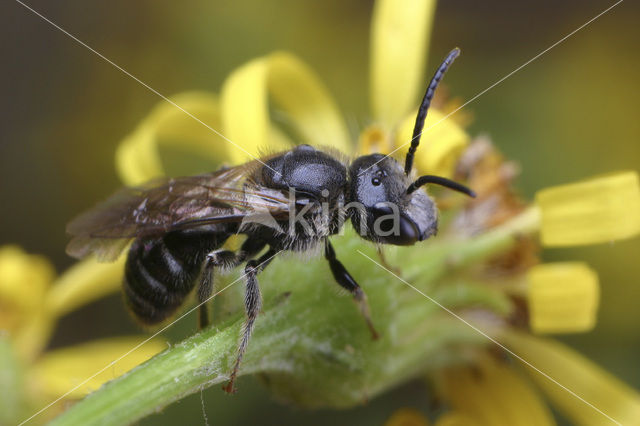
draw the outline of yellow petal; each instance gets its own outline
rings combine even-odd
[[[436,3],[436,0],[408,0],[404,1],[388,0],[378,0],[374,7],[371,32],[371,92],[372,112],[375,119],[383,123],[387,129],[392,129],[411,109],[415,108],[419,93],[427,88],[423,73]]]
[[[352,148],[346,126],[335,102],[324,85],[315,74],[312,69],[292,55],[282,52],[277,52],[269,56],[268,88],[275,104],[285,112],[291,120],[291,124],[295,126],[300,133],[303,142],[320,146],[330,146],[346,152]]]
[[[116,262],[108,263],[99,263],[93,258],[86,259],[76,264],[59,277],[51,288],[46,297],[46,304],[50,312],[56,316],[61,316],[79,307],[94,301],[118,290],[121,285],[126,256],[121,256]]]
[[[601,243],[635,236],[640,233],[640,186],[637,172],[619,172],[575,183],[544,189],[536,194],[536,202],[541,209],[542,217],[541,239],[545,246],[563,246]]]
[[[537,333],[564,333],[588,331],[594,327],[599,300],[599,290],[597,274],[584,263],[576,262],[565,262],[539,265],[533,267],[527,272],[528,290],[528,300],[531,329]]]
[[[96,389],[106,382],[120,376],[168,347],[167,343],[159,338],[152,339],[127,355],[122,357],[145,340],[145,336],[133,336],[105,339],[48,352],[39,359],[32,367],[30,371],[30,383],[35,389],[52,397],[58,397],[71,390],[69,398],[80,398]],[[89,380],[77,388],[73,389],[88,379]],[[104,369],[100,374],[95,374]]]
[[[224,134],[244,149],[232,149],[229,154],[238,162],[250,160],[249,154],[257,158],[263,151],[274,152],[290,148],[291,144],[286,139],[283,132],[276,130],[269,113],[270,101],[284,113],[283,121],[296,132],[300,139],[295,141],[316,145],[332,146],[343,151],[350,151],[349,139],[345,124],[333,100],[324,86],[310,68],[290,54],[279,52],[250,61],[234,71],[225,82],[222,89],[221,101]]]
[[[14,345],[17,351],[20,355],[23,362],[27,363],[35,359],[46,346],[53,330],[55,323],[55,319],[46,309],[44,304],[38,312],[33,312],[13,334]]]
[[[194,159],[198,158],[211,164],[211,169],[230,160],[229,152],[236,149],[227,141],[206,126],[221,132],[221,122],[217,99],[214,95],[200,92],[186,92],[170,98],[179,108],[165,101],[160,102],[132,133],[121,142],[116,153],[116,164],[121,180],[128,185],[136,185],[166,174],[168,168],[175,165],[162,163],[161,149],[170,149],[174,157],[176,151],[192,155]],[[194,174],[203,170],[184,168],[173,174]],[[190,116],[185,111],[193,115],[197,120]]]
[[[384,424],[384,426],[428,426],[429,423],[426,417],[419,411],[414,409],[408,408],[401,408],[394,413]]]
[[[388,132],[384,130],[379,124],[373,124],[364,129],[360,134],[358,142],[358,146],[357,153],[361,155],[366,155],[376,153],[389,154],[393,149],[393,144]]]
[[[640,417],[640,394],[586,358],[561,343],[546,339],[537,338],[523,333],[510,332],[502,337],[504,342],[515,352],[543,372],[590,404],[606,414],[605,416],[535,370],[527,369],[530,376],[545,392],[549,398],[574,424],[589,425],[612,425],[611,418],[623,425],[638,425]]]
[[[450,412],[438,418],[434,426],[480,426],[482,425],[474,420],[474,419],[463,413],[457,412]]]
[[[555,424],[551,413],[540,397],[525,379],[507,364],[499,364],[493,361],[487,361],[477,371],[465,367],[448,370],[443,377],[443,381],[445,396],[455,410],[472,418],[481,425],[507,425],[511,426],[526,425],[538,426]]]
[[[448,118],[439,110],[431,108],[427,117],[420,144],[415,156],[415,166],[421,174],[430,174],[447,177],[451,177],[454,173],[457,162],[460,156],[469,143],[470,137],[456,122]],[[404,157],[409,147],[414,127],[416,111],[405,118],[397,132],[395,143],[397,147],[404,146],[398,152],[399,156]]]
[[[2,246],[0,250],[0,332],[8,333],[14,345],[23,358],[32,359],[47,342],[52,326],[52,320],[45,308],[44,300],[46,292],[55,274],[53,267],[45,257],[34,255],[29,255],[17,246]]]
[[[54,268],[46,258],[36,255],[29,255],[17,246],[8,245],[0,247],[0,305],[23,311],[28,311],[39,307],[45,292],[55,274]]]

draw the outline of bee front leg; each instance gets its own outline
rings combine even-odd
[[[329,263],[330,268],[335,279],[338,284],[350,292],[353,296],[355,301],[359,307],[362,314],[374,340],[378,339],[379,335],[373,325],[371,318],[370,311],[366,295],[362,289],[346,269],[342,263],[337,259],[335,251],[328,239],[326,239],[325,248],[325,257]]]
[[[260,311],[262,303],[260,291],[257,278],[257,274],[264,269],[278,252],[278,251],[271,248],[262,256],[256,260],[250,260],[245,267],[246,283],[245,297],[244,301],[247,318],[242,329],[242,336],[238,347],[237,356],[228,383],[222,388],[228,393],[235,393],[234,383],[251,335],[255,321]]]

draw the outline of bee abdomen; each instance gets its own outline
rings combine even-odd
[[[124,291],[126,303],[138,320],[145,324],[150,325],[158,323],[171,316],[180,306],[193,288],[200,272],[202,261],[208,250],[212,246],[218,245],[217,240],[210,235],[195,235],[184,233],[172,233],[160,238],[148,238],[135,240],[129,251],[125,268]]]

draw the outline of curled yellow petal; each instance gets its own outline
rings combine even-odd
[[[458,159],[469,143],[470,137],[456,122],[448,118],[439,110],[431,108],[427,117],[420,144],[415,156],[415,166],[421,174],[430,174],[447,177],[451,177],[454,172]],[[415,119],[416,111],[405,118],[398,130],[395,142],[397,147],[404,146],[398,151],[401,156],[406,155],[412,136]]]
[[[251,156],[256,157],[260,156],[259,150],[264,148],[268,139],[270,124],[268,113],[268,103],[266,81],[267,65],[265,59],[255,59],[236,70],[226,79],[221,92],[222,118],[224,125],[223,130],[228,137],[241,147],[231,152],[231,155],[237,163],[251,160]],[[284,147],[279,147],[275,149],[284,149]]]
[[[599,289],[597,273],[583,263],[575,262],[536,265],[527,272],[528,290],[528,300],[531,329],[537,333],[564,333],[588,331],[594,327],[599,300]]]
[[[345,124],[336,104],[326,88],[320,80],[308,66],[293,56],[282,51],[269,55],[268,89],[275,103],[288,117],[301,135],[302,141],[313,145],[334,147],[345,152],[351,149],[350,139]]]
[[[86,259],[76,264],[59,277],[51,288],[46,297],[46,305],[51,314],[55,316],[61,316],[79,307],[103,297],[118,290],[121,286],[125,260],[126,256],[121,256],[116,262],[108,263],[99,263],[93,258]]]
[[[9,245],[0,247],[0,305],[9,306],[22,311],[29,311],[39,306],[46,291],[55,274],[53,267],[47,259],[41,256],[28,254],[18,247]]]
[[[394,128],[411,109],[415,108],[419,92],[426,88],[426,83],[423,78],[424,63],[426,58],[436,2],[435,0],[409,0],[405,1],[387,0],[378,0],[374,6],[371,31],[371,85],[370,89],[373,115],[375,119],[381,122],[389,129]]]
[[[544,189],[536,194],[536,201],[542,213],[541,239],[545,246],[564,246],[590,244],[605,242],[636,236],[640,233],[640,186],[637,172],[620,172],[570,184]]]
[[[419,411],[415,409],[409,408],[401,408],[394,413],[384,424],[384,426],[428,426],[429,423],[427,418]]]
[[[235,149],[230,143],[211,130],[208,126],[220,132],[221,124],[218,102],[214,95],[200,92],[186,92],[170,98],[179,108],[166,101],[160,102],[132,133],[121,142],[116,153],[116,166],[121,179],[126,185],[136,185],[166,174],[169,171],[177,170],[173,174],[192,174],[208,170],[199,170],[195,167],[176,165],[176,153],[190,154],[192,158],[209,163],[210,170],[230,160],[229,151]],[[169,161],[163,161],[162,149],[169,149]]]
[[[283,52],[277,52],[272,54],[253,60],[235,70],[224,83],[221,94],[221,103],[224,134],[243,148],[230,150],[230,154],[236,162],[247,161],[252,156],[257,157],[266,150],[272,152],[290,148],[291,144],[282,131],[278,131],[270,115],[270,102],[283,113],[281,120],[286,127],[293,129],[296,137],[296,141],[321,146],[331,146],[344,151],[351,151],[346,127],[335,103],[324,86],[311,69],[294,56]]]
[[[487,361],[481,365],[479,371],[464,367],[448,370],[443,375],[443,390],[446,398],[457,412],[469,416],[481,425],[508,425],[512,426],[525,425],[538,426],[555,424],[551,413],[540,397],[527,381],[510,366],[506,364],[499,364],[493,361]]]
[[[17,246],[2,246],[0,250],[0,331],[7,333],[22,357],[31,358],[37,354],[46,343],[52,326],[52,321],[45,308],[44,301],[45,295],[55,274],[54,268],[46,258],[36,255],[29,255]]]
[[[559,410],[572,420],[572,424],[589,425],[612,425],[614,421],[624,425],[636,425],[640,416],[640,394],[636,391],[580,354],[559,342],[535,337],[524,333],[510,332],[502,337],[503,341],[515,352],[563,386],[562,387],[548,379],[535,370],[527,369],[530,376],[544,391]],[[565,389],[570,390],[574,395]]]
[[[121,375],[167,348],[167,343],[159,338],[152,339],[130,353],[126,354],[145,340],[144,336],[133,336],[104,339],[71,347],[51,351],[42,356],[30,369],[29,383],[35,391],[54,397],[58,397],[70,391],[69,398],[80,398],[101,386],[104,383]],[[89,378],[85,384],[79,385]]]

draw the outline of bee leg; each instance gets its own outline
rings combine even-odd
[[[215,250],[208,254],[205,259],[200,280],[200,287],[198,287],[198,302],[200,306],[198,310],[199,315],[198,326],[201,330],[209,325],[209,309],[206,302],[209,300],[213,291],[213,271],[215,268],[228,269],[234,268],[249,258],[253,257],[263,249],[266,244],[260,240],[247,239],[237,253],[229,250],[221,249]]]
[[[229,250],[221,249],[215,250],[207,254],[201,276],[201,282],[198,291],[199,313],[199,329],[206,328],[209,324],[209,316],[207,302],[211,295],[213,290],[213,272],[216,267],[224,270],[234,268],[244,261],[248,258],[252,257],[263,249],[266,244],[259,240],[247,240],[237,253]]]
[[[213,287],[213,276],[214,264],[207,255],[203,269],[200,284],[198,288],[199,318],[198,326],[201,331],[209,325],[209,316],[207,302],[212,293]]]
[[[213,292],[214,277],[213,273],[215,268],[220,268],[224,269],[233,268],[243,261],[243,253],[237,254],[229,250],[219,249],[211,252],[206,255],[201,275],[201,281],[198,290],[199,314],[199,329],[205,329],[209,324],[209,316],[207,302]]]
[[[378,339],[379,335],[375,329],[371,320],[370,311],[366,295],[362,289],[355,280],[349,273],[341,262],[337,258],[333,247],[327,238],[325,241],[325,257],[329,263],[330,268],[335,279],[338,284],[350,292],[353,296],[355,301],[358,305],[361,312],[371,333],[374,340]]]
[[[271,248],[258,259],[248,261],[245,268],[246,280],[246,286],[244,303],[247,317],[242,330],[242,337],[239,344],[236,359],[228,382],[222,389],[228,393],[235,393],[234,383],[243,357],[249,341],[255,321],[260,311],[262,301],[257,278],[257,274],[265,268],[277,253],[278,251]]]

